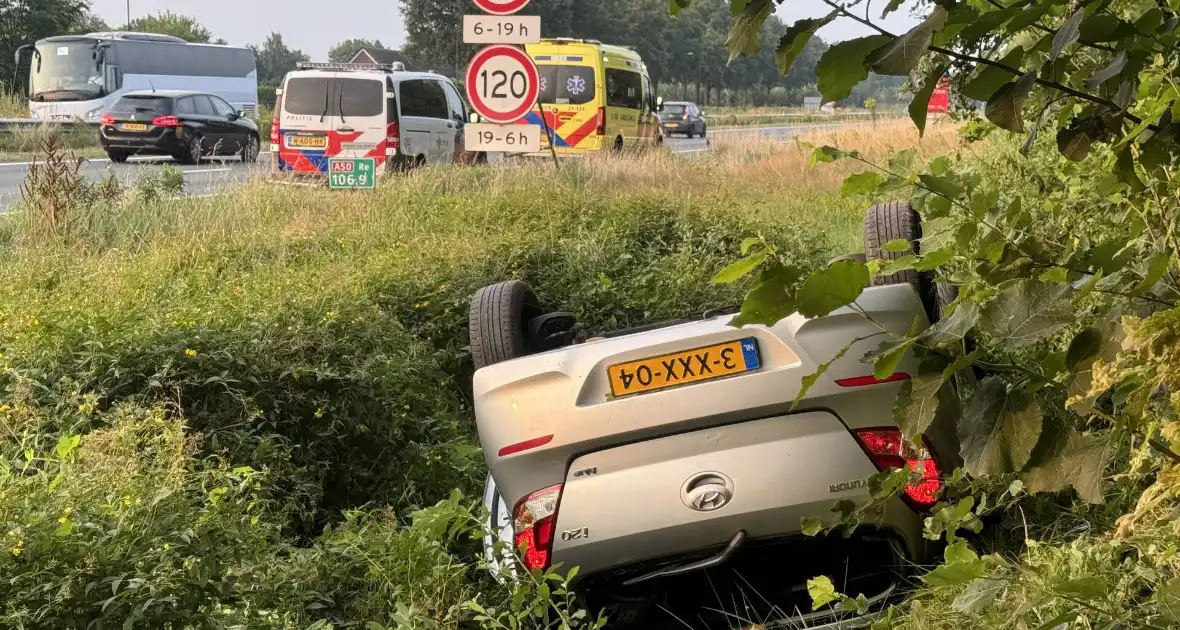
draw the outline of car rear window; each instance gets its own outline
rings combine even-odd
[[[289,80],[283,94],[283,108],[288,114],[299,115],[360,117],[377,116],[385,111],[385,91],[383,82],[377,80],[349,78],[336,79],[325,77],[301,77]]]
[[[126,113],[145,112],[158,112],[165,113],[171,111],[172,104],[172,100],[169,98],[149,96],[148,97],[124,96],[114,103],[109,111],[114,112]]]
[[[686,108],[684,105],[676,104],[664,104],[664,112],[672,114],[683,114]]]
[[[579,105],[591,102],[595,99],[596,92],[595,79],[595,68],[588,66],[556,65],[541,65],[539,69],[541,79],[541,102],[548,104],[572,104]]]

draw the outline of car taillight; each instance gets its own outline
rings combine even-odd
[[[597,115],[597,125],[596,134],[601,136],[606,134],[606,112],[605,107],[599,107]]]
[[[155,118],[152,122],[152,126],[163,127],[178,127],[182,125],[176,116],[168,115],[166,116],[160,116]]]
[[[115,122],[114,118],[109,114],[103,113],[100,119],[100,124],[105,126],[109,125],[113,125]]]
[[[530,494],[518,503],[514,511],[515,544],[526,567],[530,570],[547,568],[550,562],[552,549],[557,508],[562,488],[560,484]]]
[[[926,509],[934,505],[942,488],[938,463],[930,444],[923,438],[923,448],[918,448],[910,441],[904,440],[900,431],[895,428],[856,429],[855,434],[862,447],[876,466],[881,470],[905,468],[921,474],[921,480],[906,485],[904,498],[915,508]]]
[[[400,127],[399,122],[393,121],[388,123],[387,128],[386,148],[388,154],[396,154],[400,148]]]

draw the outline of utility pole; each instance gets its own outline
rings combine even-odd
[[[127,16],[126,23],[128,29],[131,25],[131,0],[127,0],[126,5],[126,12]]]

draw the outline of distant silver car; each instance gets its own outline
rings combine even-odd
[[[878,332],[877,324],[904,334],[916,320],[936,319],[939,305],[930,277],[906,272],[867,289],[856,303],[873,321],[847,307],[815,320],[795,314],[770,327],[731,327],[732,310],[630,331],[589,334],[566,313],[546,313],[523,281],[503,282],[480,290],[471,303],[471,346],[477,366],[473,385],[478,432],[490,471],[485,494],[492,530],[520,552],[520,561],[529,569],[578,567],[577,585],[591,607],[606,608],[616,622],[639,622],[658,606],[670,609],[691,604],[727,615],[777,616],[804,628],[849,627],[838,609],[812,610],[805,584],[809,578],[827,574],[842,593],[866,595],[877,608],[897,592],[911,569],[930,555],[922,533],[923,511],[932,506],[942,488],[941,474],[960,465],[955,429],[959,406],[953,391],[947,390],[921,450],[904,443],[892,417],[895,394],[918,366],[911,356],[903,360],[894,375],[880,381],[860,358],[880,342],[879,338],[857,343],[818,379],[795,410],[790,408],[803,379],[854,339]],[[816,517],[832,523],[834,502],[867,498],[865,479],[880,470],[907,466],[924,476],[888,506],[880,523],[860,528],[851,538],[801,536],[801,518]],[[920,228],[916,214],[905,204],[887,204],[866,213],[866,256],[878,259],[902,254],[880,250],[884,243],[902,237],[919,247]],[[497,558],[488,539],[489,559]]]

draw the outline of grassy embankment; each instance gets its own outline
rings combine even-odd
[[[255,183],[217,198],[173,201],[45,178],[21,211],[0,215],[0,451],[11,465],[0,470],[0,572],[5,576],[0,615],[2,627],[85,627],[91,622],[138,627],[316,627],[353,622],[368,629],[452,627],[475,616],[463,603],[475,596],[503,612],[510,595],[476,568],[476,546],[464,529],[482,474],[467,392],[470,367],[465,330],[468,299],[483,284],[514,277],[530,280],[545,300],[601,330],[686,314],[739,300],[741,288],[708,283],[748,235],[762,234],[805,265],[859,248],[862,203],[840,198],[837,185],[855,166],[839,163],[807,168],[808,154],[795,145],[717,141],[713,150],[692,161],[665,155],[514,168],[433,168],[385,182],[374,192],[353,194]],[[839,143],[879,158],[917,142],[909,125],[884,125],[842,133]],[[953,129],[939,127],[921,142],[924,153],[944,153],[955,141]]]

